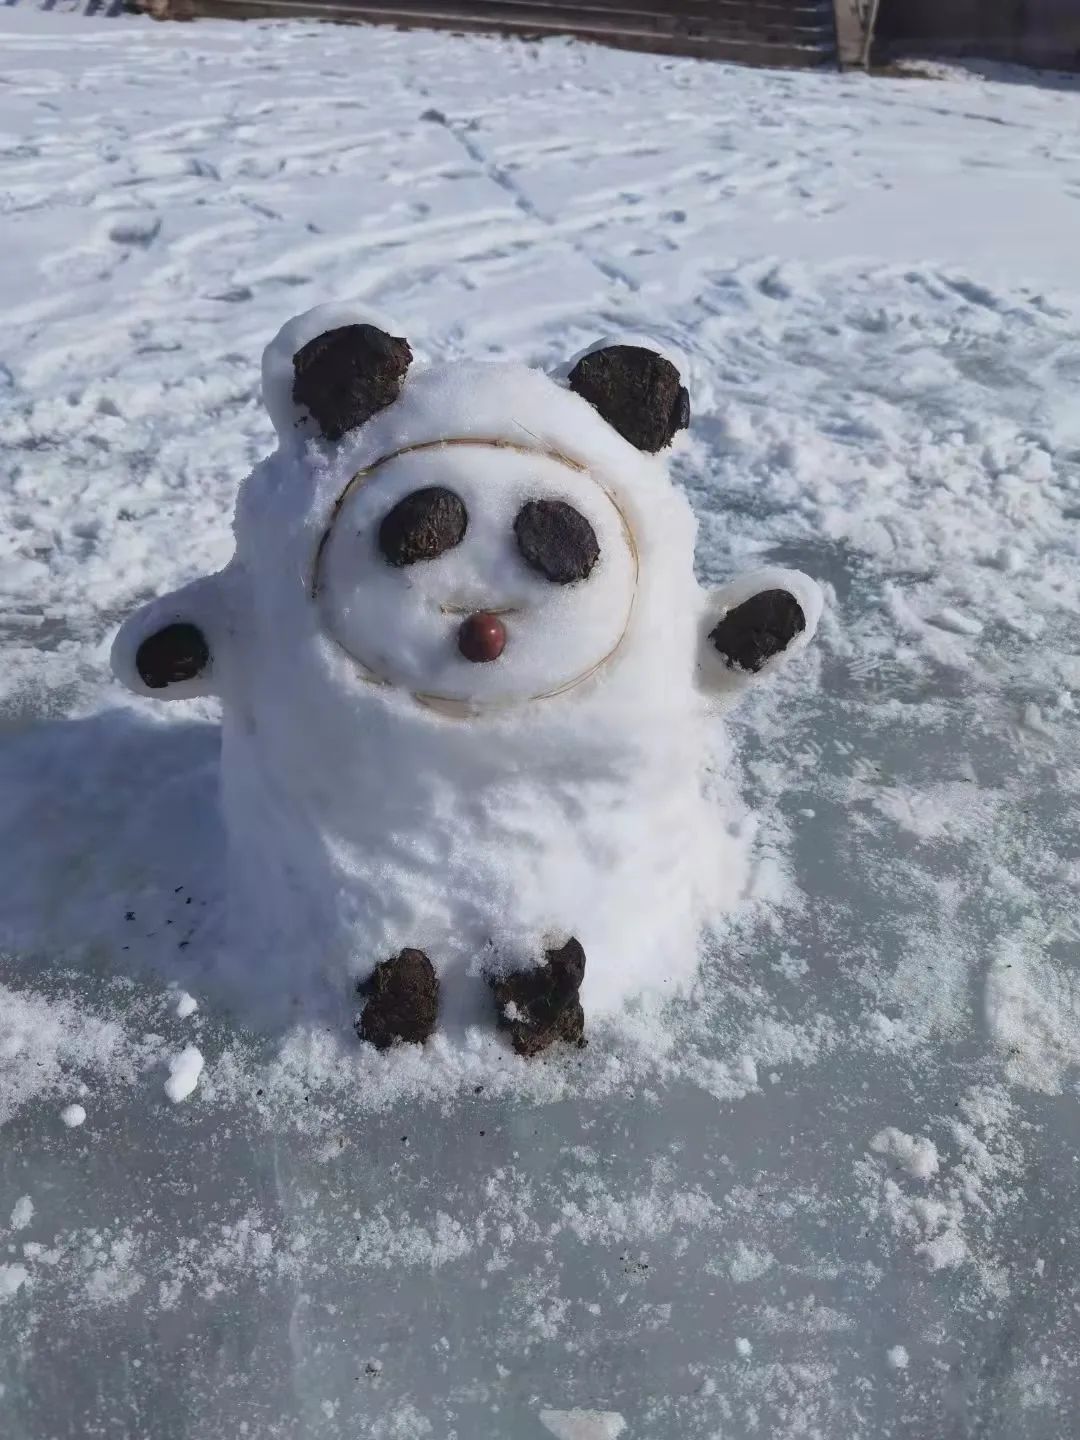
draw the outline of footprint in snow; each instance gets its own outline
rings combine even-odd
[[[155,240],[161,229],[161,218],[157,215],[146,217],[129,217],[115,222],[108,228],[108,239],[119,245],[148,247]]]

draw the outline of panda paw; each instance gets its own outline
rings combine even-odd
[[[146,637],[138,646],[135,657],[135,667],[139,677],[149,690],[159,690],[173,684],[194,680],[206,671],[210,663],[210,651],[203,633],[196,625],[184,621],[170,624]]]
[[[785,651],[791,643],[806,627],[806,616],[796,597],[786,590],[772,589],[759,592],[727,611],[707,638],[723,662],[730,667],[754,674],[758,673],[768,661]]]
[[[816,631],[823,604],[821,590],[811,578],[797,571],[769,567],[742,577],[710,596],[702,620],[698,683],[709,694],[722,697],[741,690],[763,672],[771,670],[805,648]]]

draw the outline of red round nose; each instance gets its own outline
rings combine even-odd
[[[505,627],[497,615],[482,612],[471,615],[463,621],[458,631],[458,647],[463,656],[474,663],[485,663],[497,660],[501,655],[505,647],[507,636]]]

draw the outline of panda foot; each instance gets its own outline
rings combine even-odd
[[[398,1042],[423,1044],[436,1029],[440,982],[426,953],[416,949],[403,949],[397,957],[381,962],[369,978],[358,985],[358,992],[368,997],[355,1028],[360,1038],[383,1051]]]
[[[586,956],[579,942],[571,937],[562,948],[546,952],[546,963],[534,969],[519,971],[490,981],[497,1007],[500,1026],[509,1031],[515,1052],[529,1058],[540,1053],[558,1041],[584,1046],[584,1013],[578,996],[584,975]]]

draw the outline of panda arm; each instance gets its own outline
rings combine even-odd
[[[227,622],[227,571],[222,571],[150,601],[127,618],[116,635],[110,655],[113,672],[124,685],[138,695],[164,700],[184,699],[217,694]]]
[[[700,629],[698,682],[701,689],[714,697],[732,697],[806,648],[815,633],[824,603],[818,584],[802,572],[770,567],[751,572],[708,594]]]

